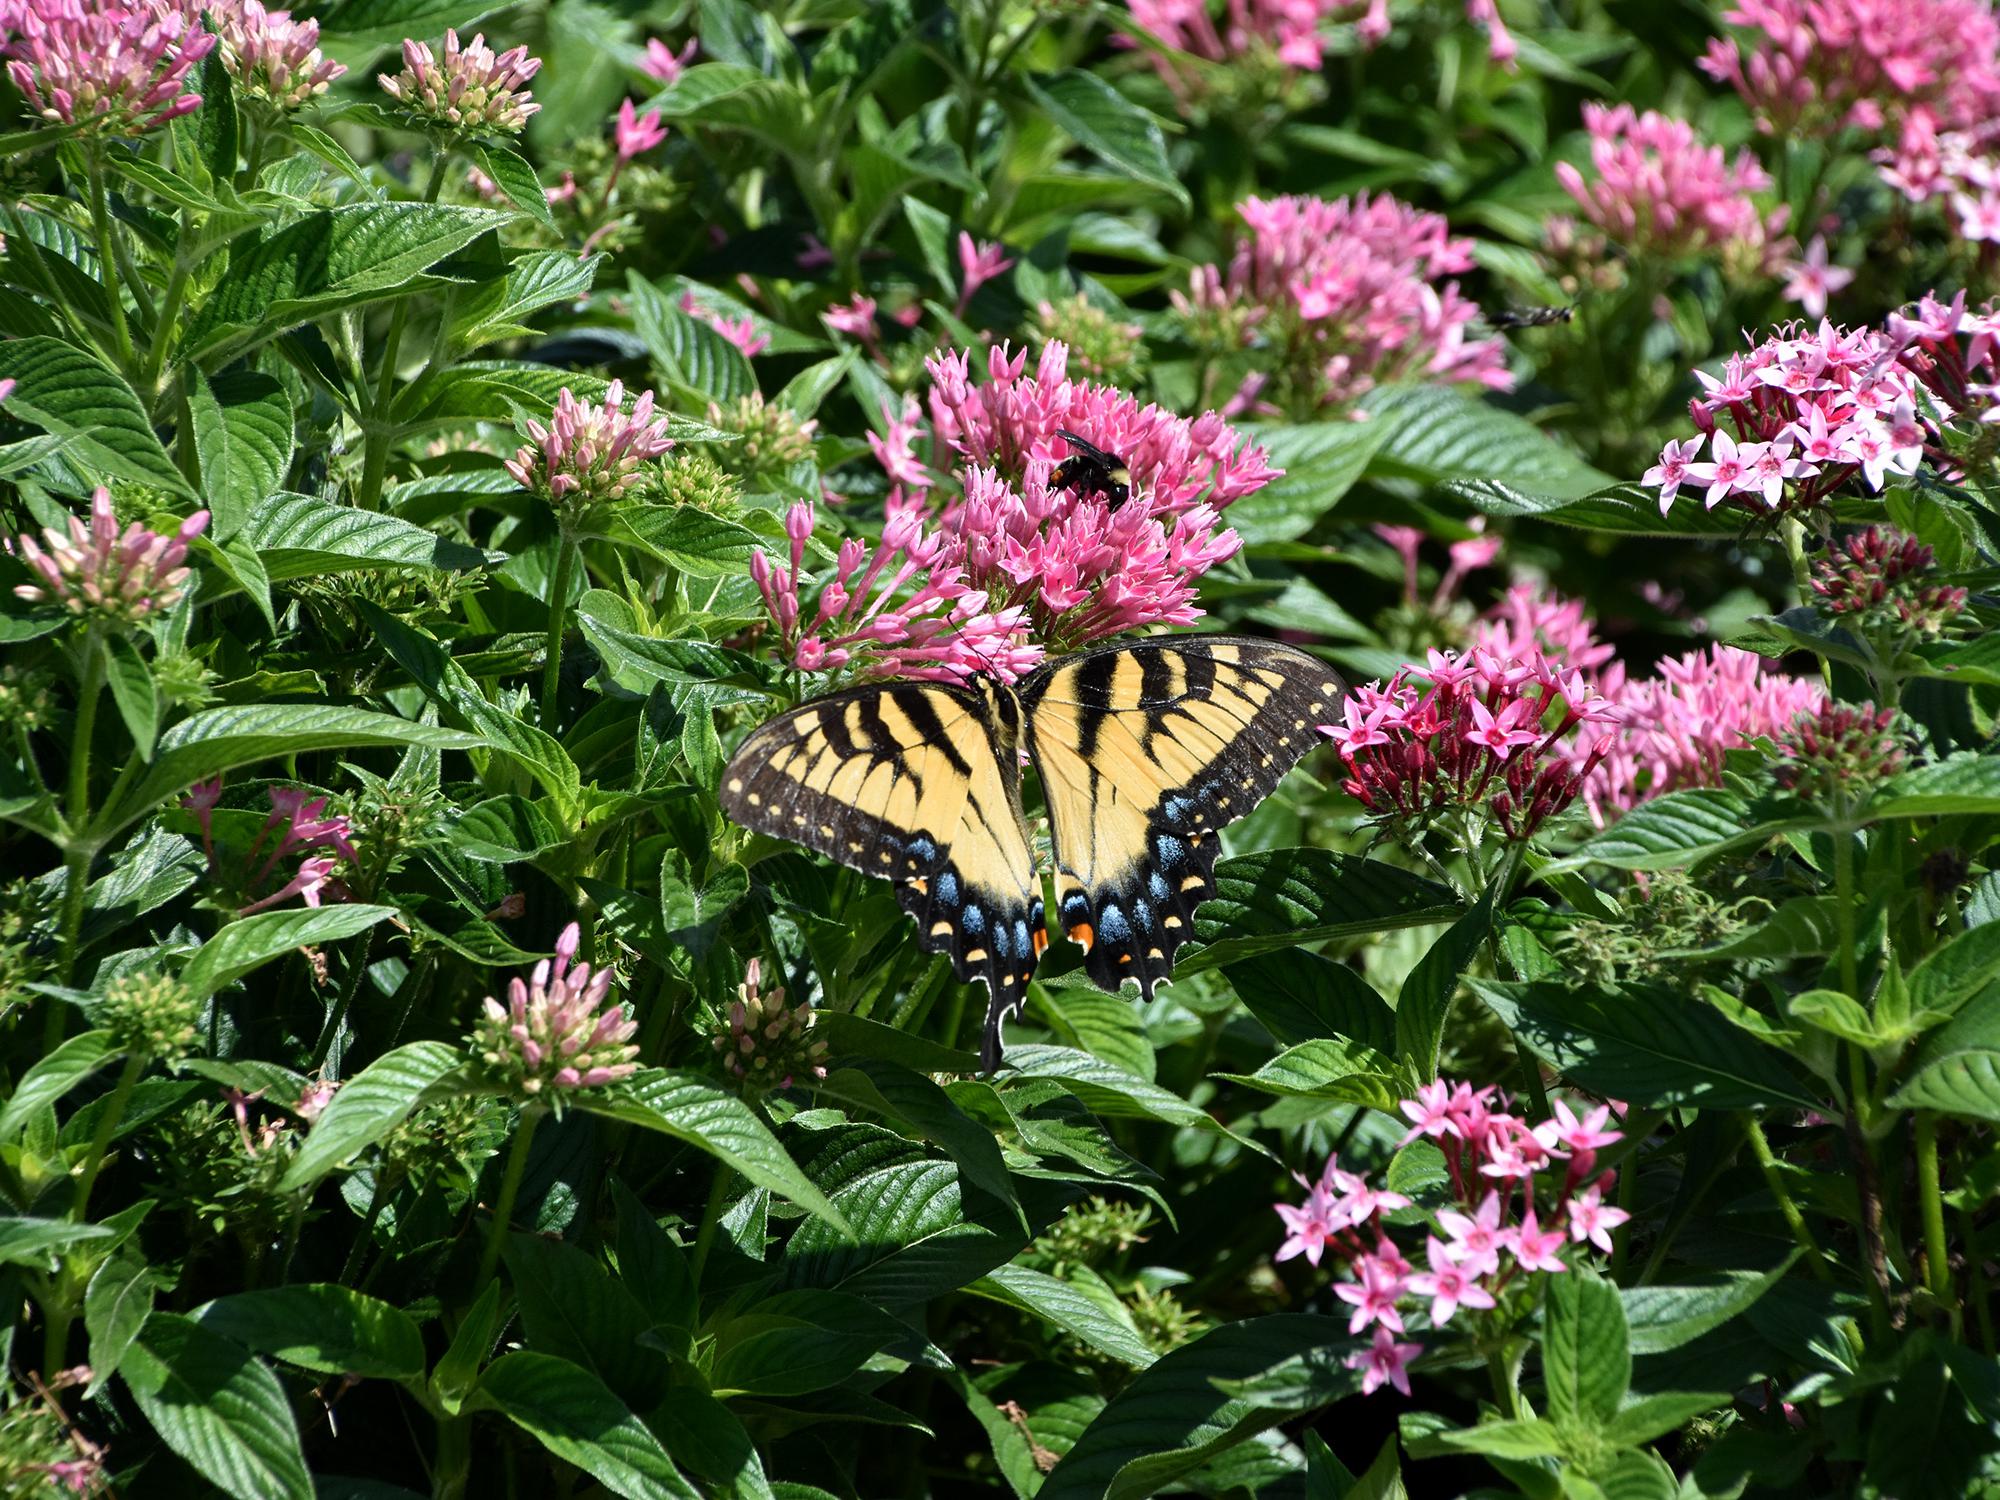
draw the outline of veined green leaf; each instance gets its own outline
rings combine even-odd
[[[367,570],[413,567],[466,570],[485,566],[485,555],[464,543],[444,538],[394,516],[343,505],[314,496],[278,492],[260,500],[244,522],[243,536],[257,551],[271,581]]]
[[[395,1129],[428,1095],[466,1062],[462,1050],[436,1042],[413,1042],[385,1053],[344,1084],[312,1128],[284,1177],[281,1187],[288,1192],[307,1187]]]
[[[68,456],[94,472],[156,486],[191,499],[193,492],[155,433],[141,401],[124,378],[83,349],[53,337],[33,336],[0,340],[0,378],[17,382],[5,405],[11,417],[38,426],[65,443]]]
[[[364,931],[397,913],[394,906],[340,903],[332,905],[261,912],[229,923],[200,947],[182,971],[181,980],[195,994],[206,997],[270,961],[302,947],[338,941]]]
[[[272,1372],[239,1345],[185,1317],[155,1311],[125,1355],[120,1372],[139,1407],[161,1438],[205,1480],[224,1493],[280,1500],[313,1500],[314,1488],[301,1451],[298,1430],[283,1389]]]

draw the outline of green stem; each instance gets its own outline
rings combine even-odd
[[[163,297],[140,381],[140,391],[150,401],[157,400],[159,379],[164,368],[167,349],[175,331],[175,326],[188,281],[189,269],[182,256],[176,254]]]
[[[359,938],[359,952],[352,967],[344,978],[342,989],[333,1009],[328,1015],[307,1071],[318,1073],[326,1063],[367,971],[375,937],[372,930]]]
[[[102,158],[95,150],[89,157],[88,176],[90,208],[100,269],[106,291],[116,348],[115,352],[120,369],[129,374],[133,368],[134,348],[123,304],[123,295],[117,269],[118,260],[113,239]]]
[[[1519,1414],[1518,1367],[1504,1346],[1489,1352],[1487,1362],[1496,1405],[1503,1420],[1516,1420]]]
[[[74,980],[91,866],[98,846],[85,832],[90,819],[89,793],[91,749],[95,720],[104,685],[105,667],[102,626],[92,624],[83,642],[84,659],[70,757],[65,806],[65,884],[59,918],[58,984],[69,986]],[[45,1018],[43,1040],[45,1054],[60,1042],[69,1017],[66,1007],[52,1003]]]
[[[1785,1186],[1779,1166],[1760,1124],[1754,1117],[1745,1116],[1746,1136],[1766,1182],[1794,1239],[1804,1250],[1808,1268],[1820,1281],[1832,1281],[1832,1275],[1819,1246],[1800,1210]]]
[[[1972,1212],[1962,1207],[1959,1212],[1962,1242],[1964,1246],[1967,1275],[1967,1300],[1975,1310],[1984,1352],[1991,1358],[2000,1352],[2000,1343],[1997,1339],[1994,1318],[1977,1238],[1977,1229]]]
[[[96,1128],[80,1173],[75,1200],[70,1215],[73,1221],[81,1222],[85,1219],[89,1200],[106,1154],[134,1090],[147,1065],[148,1059],[143,1053],[129,1053],[114,1090]]]
[[[1942,1195],[1940,1190],[1936,1115],[1929,1111],[1916,1111],[1914,1118],[1915,1147],[1918,1179],[1917,1192],[1924,1230],[1927,1283],[1934,1298],[1951,1312],[1955,1323],[1957,1317],[1945,1233]]]
[[[704,1214],[690,1258],[690,1274],[698,1286],[708,1254],[721,1218],[728,1187],[733,1174],[732,1169],[720,1161],[716,1161]]]
[[[363,1260],[382,1212],[399,1174],[386,1166],[378,1168],[372,1193],[363,1224],[353,1240],[337,1281],[342,1286],[354,1286]]]
[[[1852,834],[1844,827],[1844,819],[1838,819],[1842,825],[1832,833],[1838,945],[1837,960],[1843,991],[1858,1002],[1863,1000],[1859,990],[1856,933],[1852,903],[1854,882]]]
[[[482,1290],[496,1273],[509,1222],[516,1202],[528,1159],[530,1144],[544,1112],[539,1106],[531,1105],[523,1109],[504,1171],[501,1191],[495,1207],[474,1285],[476,1290]]]
[[[569,609],[569,593],[579,554],[579,546],[565,525],[562,530],[555,570],[551,580],[548,603],[549,611],[541,705],[541,721],[544,731],[553,733],[557,724],[562,650]]]
[[[393,400],[399,348],[408,317],[411,298],[405,297],[397,300],[382,351],[375,394],[369,409],[368,427],[365,440],[363,476],[355,501],[361,509],[378,510],[387,467]],[[451,152],[444,150],[435,157],[430,179],[422,200],[426,204],[437,201]]]
[[[105,679],[105,657],[103,627],[94,623],[87,632],[83,645],[84,656],[71,749],[65,808],[68,830],[72,837],[82,836],[89,821],[89,786],[94,725]]]

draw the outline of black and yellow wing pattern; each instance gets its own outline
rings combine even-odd
[[[1018,748],[1025,748],[1042,784],[1049,812],[1060,916],[1065,930],[1086,949],[1086,972],[1107,991],[1133,979],[1146,999],[1171,972],[1174,954],[1191,934],[1194,909],[1211,893],[1219,830],[1252,810],[1316,742],[1314,726],[1331,718],[1344,688],[1326,666],[1297,648],[1251,638],[1188,636],[1101,647],[1047,664],[1014,688],[982,680],[967,688],[920,682],[881,683],[815,699],[755,730],[723,772],[722,807],[739,825],[804,844],[846,865],[894,881],[925,950],[949,953],[961,980],[982,979],[990,992],[982,1059],[989,1071],[999,1062],[1001,1023],[1020,1006],[1047,937],[1031,841],[1022,816]]]

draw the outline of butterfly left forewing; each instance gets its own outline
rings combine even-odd
[[[1251,811],[1318,740],[1314,726],[1331,718],[1343,690],[1338,678],[1314,657],[1293,647],[1247,638],[1194,635],[1101,648],[1051,664],[1022,686],[1028,743],[1049,807],[1061,922],[1086,949],[1086,971],[1107,990],[1133,979],[1146,998],[1170,974],[1175,952],[1191,934],[1194,909],[1211,893],[1218,830]]]
[[[752,732],[724,771],[720,791],[722,810],[743,827],[800,843],[858,871],[895,881],[899,903],[915,920],[921,948],[950,954],[957,977],[987,983],[996,1038],[999,1012],[1017,1007],[1046,938],[1032,855],[1020,814],[1013,732],[995,719],[990,698],[942,684],[897,681],[815,699]]]

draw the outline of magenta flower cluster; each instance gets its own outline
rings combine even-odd
[[[1237,400],[1248,404],[1272,373],[1309,392],[1321,403],[1349,402],[1377,385],[1401,381],[1464,382],[1506,391],[1513,385],[1501,340],[1466,336],[1479,311],[1450,278],[1473,268],[1470,240],[1452,237],[1443,216],[1417,210],[1387,194],[1331,200],[1305,196],[1246,199],[1236,206],[1250,232],[1238,241],[1226,270],[1213,264],[1195,269],[1187,294],[1173,294],[1174,305],[1190,323],[1236,327],[1245,346],[1268,352],[1269,368]]]
[[[75,616],[96,616],[122,624],[134,624],[171,607],[180,600],[189,572],[184,563],[191,543],[206,529],[211,515],[206,509],[196,511],[169,537],[133,522],[120,532],[107,488],[100,486],[93,492],[90,522],[69,516],[66,528],[45,527],[43,544],[25,534],[6,539],[3,545],[31,569],[37,581],[15,587],[15,595],[30,602],[55,604]]]
[[[1582,671],[1561,666],[1539,650],[1507,657],[1482,649],[1461,653],[1432,650],[1423,668],[1403,668],[1385,686],[1362,686],[1344,702],[1342,723],[1318,726],[1338,746],[1346,773],[1344,789],[1376,815],[1409,832],[1419,832],[1451,815],[1490,817],[1510,840],[1526,840],[1575,801],[1591,771],[1610,749],[1617,712]]]
[[[577,400],[566,386],[560,390],[549,425],[532,420],[526,425],[531,442],[521,447],[504,466],[521,486],[568,510],[619,498],[628,490],[642,463],[661,456],[673,447],[666,416],[654,416],[655,393],[646,390],[627,411],[622,381],[612,381],[600,403]]]
[[[1892,315],[1883,328],[1846,329],[1822,320],[1815,330],[1789,326],[1745,354],[1729,356],[1720,377],[1696,370],[1704,391],[1690,405],[1698,437],[1669,441],[1643,481],[1658,488],[1663,515],[1683,488],[1699,490],[1708,509],[1733,498],[1759,511],[1789,511],[1819,503],[1856,476],[1878,493],[1892,476],[1911,476],[1927,457],[1949,467],[1937,447],[1933,411],[1994,419],[1999,386],[2000,316],[1966,311],[1963,294],[1948,306],[1927,297],[1907,314]]]
[[[189,73],[216,45],[216,37],[204,29],[197,0],[0,0],[0,55],[7,57],[7,74],[36,116],[54,124],[88,124],[111,134],[140,135],[200,107],[201,95],[184,91]]]
[[[1729,159],[1721,147],[1702,143],[1688,122],[1650,110],[1640,114],[1629,105],[1584,104],[1583,119],[1590,138],[1591,176],[1566,161],[1555,164],[1556,178],[1579,206],[1584,218],[1629,251],[1672,258],[1716,252],[1742,267],[1759,265],[1783,221],[1784,209],[1774,209],[1768,219],[1751,198],[1771,187],[1771,178],[1746,150]]]
[[[506,1005],[488,996],[472,1044],[487,1068],[527,1099],[559,1098],[562,1093],[614,1083],[637,1071],[636,1023],[621,1004],[602,1010],[613,977],[610,969],[572,963],[580,945],[580,926],[573,922],[564,928],[555,945],[555,959],[538,962],[527,982],[517,976],[510,981]]]
[[[1554,1102],[1554,1118],[1534,1125],[1510,1112],[1498,1091],[1440,1079],[1420,1088],[1398,1107],[1412,1123],[1401,1144],[1427,1139],[1442,1153],[1454,1206],[1438,1209],[1425,1227],[1424,1269],[1418,1270],[1389,1235],[1389,1216],[1412,1208],[1411,1199],[1345,1170],[1330,1156],[1318,1181],[1297,1180],[1309,1189],[1304,1204],[1274,1204],[1286,1230],[1276,1261],[1302,1256],[1317,1268],[1328,1255],[1345,1262],[1352,1278],[1334,1283],[1334,1295],[1350,1306],[1349,1332],[1357,1336],[1373,1328],[1371,1347],[1347,1357],[1347,1366],[1362,1371],[1364,1395],[1387,1383],[1408,1395],[1407,1367],[1423,1346],[1398,1340],[1413,1304],[1423,1304],[1431,1328],[1443,1329],[1464,1309],[1493,1311],[1507,1291],[1536,1275],[1567,1272],[1563,1252],[1572,1245],[1610,1252],[1613,1233],[1630,1215],[1603,1200],[1616,1174],[1596,1171],[1598,1151],[1624,1138],[1610,1123],[1611,1109],[1601,1104],[1579,1116],[1565,1101]]]
[[[311,908],[321,905],[323,890],[341,899],[346,894],[335,877],[343,865],[353,868],[359,859],[349,819],[343,815],[324,816],[328,797],[293,788],[269,787],[271,811],[254,841],[233,870],[226,871],[213,834],[213,813],[224,789],[220,776],[194,785],[183,799],[181,806],[193,814],[199,826],[211,876],[226,880],[231,888],[245,895],[264,885],[281,862],[303,855],[294,875],[278,889],[237,909],[238,916],[247,916],[298,896]]]
[[[260,0],[231,0],[208,8],[219,29],[220,54],[237,89],[245,96],[262,100],[280,110],[296,109],[324,91],[348,70],[344,65],[324,57],[318,45],[320,30],[318,20],[295,20],[289,11],[267,10]]]
[[[1390,35],[1389,0],[1228,0],[1219,17],[1205,0],[1128,0],[1134,24],[1169,47],[1213,63],[1232,63],[1253,54],[1268,54],[1288,69],[1312,74],[1321,68],[1324,52],[1321,30],[1323,23],[1351,21],[1357,41],[1373,49]],[[1512,67],[1519,49],[1492,0],[1465,0],[1466,19],[1487,29],[1489,57],[1498,64]],[[1185,86],[1169,59],[1155,58],[1155,67],[1172,85]]]

